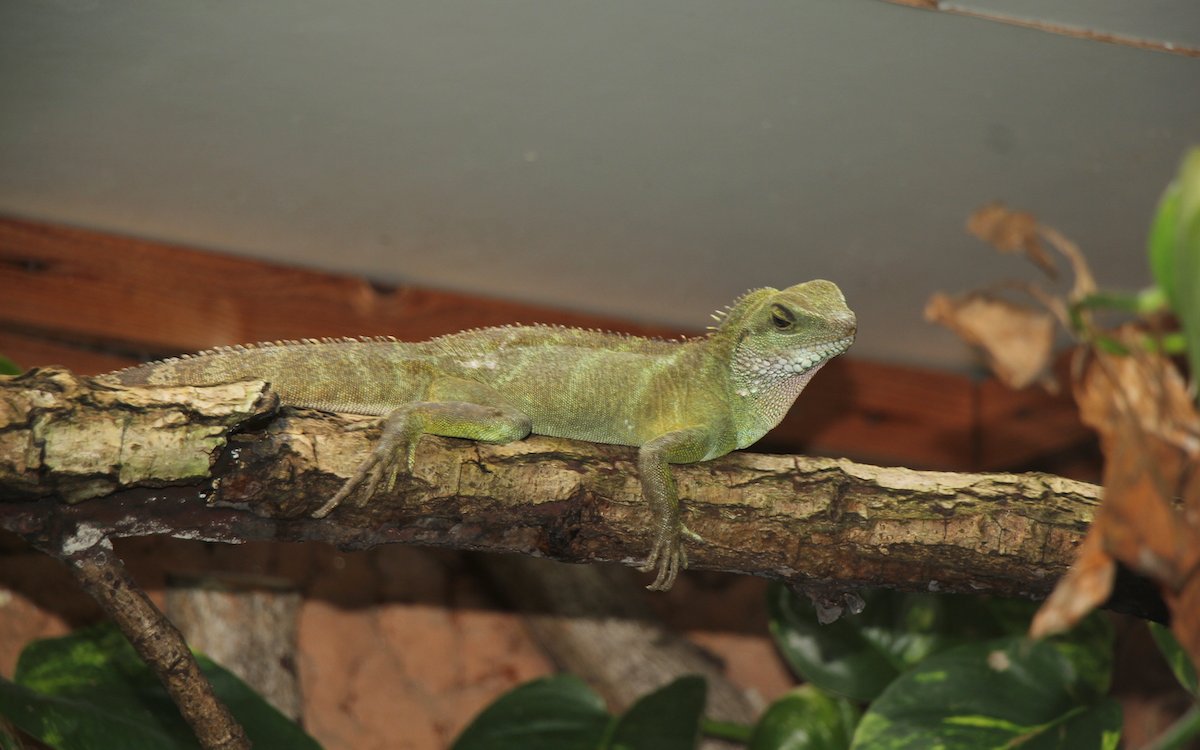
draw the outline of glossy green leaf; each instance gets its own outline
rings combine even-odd
[[[157,717],[139,705],[121,705],[119,701],[92,702],[86,699],[64,698],[45,694],[0,678],[0,715],[29,735],[52,747],[61,749],[117,746],[129,748],[198,748],[194,739],[189,740],[190,732],[180,717],[178,726],[173,726],[172,716]]]
[[[1180,187],[1180,198],[1175,255],[1175,281],[1177,297],[1175,310],[1187,342],[1189,362],[1193,379],[1200,378],[1200,148],[1195,148],[1186,156],[1178,179]]]
[[[890,750],[938,747],[947,750],[990,748],[1020,748],[1024,750],[1116,749],[1121,731],[1121,709],[1113,700],[1097,695],[1091,677],[1082,676],[1070,656],[1051,642],[1032,642],[1012,637],[988,642],[966,644],[933,656],[899,678],[872,704],[857,728],[852,746],[853,750]]]
[[[1194,379],[1200,371],[1200,148],[1194,148],[1185,155],[1176,178],[1166,189],[1152,223],[1148,240],[1149,262],[1156,284],[1161,288],[1180,323],[1186,344],[1188,360]]]
[[[812,603],[780,584],[773,584],[768,590],[771,633],[784,658],[798,675],[822,689],[864,702],[874,699],[901,673],[932,654],[971,640],[1024,632],[1037,605],[1030,602],[928,594],[905,594],[884,590],[864,592],[865,609],[858,615],[847,615],[829,625],[818,624]]]
[[[1093,611],[1070,630],[1062,634],[1046,639],[1047,643],[1053,646],[1071,662],[1076,673],[1077,684],[1080,690],[1086,690],[1091,697],[1096,698],[1107,693],[1111,683],[1113,648],[1115,634],[1110,620],[1103,612]]]
[[[1169,629],[1157,623],[1148,622],[1151,634],[1173,673],[1179,682],[1186,690],[1194,695],[1200,695],[1196,670],[1187,654]]]
[[[700,724],[706,696],[706,684],[702,677],[689,676],[681,678],[639,699],[617,722],[608,745],[604,746],[613,750],[691,750],[696,747],[699,738]]]
[[[33,642],[22,651],[13,681],[0,681],[0,714],[26,733],[60,750],[106,747],[139,748],[197,748],[191,729],[187,726],[164,689],[115,627],[104,625],[79,631],[66,637]],[[257,745],[317,749],[320,745],[233,674],[200,655],[198,662],[219,696]]]
[[[502,696],[475,718],[454,743],[453,750],[595,750],[602,747],[613,721],[600,698],[579,679],[567,674],[535,680],[522,685]]]
[[[692,750],[698,741],[707,684],[700,677],[683,677],[643,697],[622,716],[615,718],[608,713],[601,699],[578,678],[562,675],[529,682],[502,696],[479,715],[455,741],[451,750]]]
[[[1151,274],[1156,286],[1165,296],[1168,305],[1174,310],[1177,298],[1175,286],[1174,254],[1179,210],[1179,189],[1177,184],[1172,182],[1163,193],[1152,221],[1148,239],[1148,256]]]
[[[0,375],[14,375],[19,374],[23,371],[17,364],[7,357],[0,355]]]
[[[769,706],[754,728],[747,750],[848,750],[861,712],[848,700],[831,696],[811,685],[805,685],[791,691]]]

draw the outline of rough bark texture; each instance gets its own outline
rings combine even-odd
[[[495,445],[426,437],[418,450],[415,474],[362,507],[346,506],[320,522],[309,517],[352,472],[374,438],[371,430],[346,431],[358,418],[287,410],[273,414],[274,401],[260,383],[203,388],[120,389],[94,386],[63,371],[43,370],[5,382],[0,389],[0,491],[0,524],[31,537],[66,527],[116,535],[162,534],[234,543],[253,539],[322,540],[352,548],[392,542],[538,555],[562,560],[640,562],[648,549],[651,516],[640,496],[633,449],[545,438]],[[844,460],[738,453],[704,464],[675,466],[687,525],[705,539],[689,543],[690,567],[734,571],[787,580],[820,596],[865,586],[1044,597],[1071,562],[1098,501],[1098,487],[1042,474],[956,474],[870,466]],[[66,506],[49,497],[55,493],[91,500]]]

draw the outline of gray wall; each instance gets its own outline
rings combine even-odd
[[[951,367],[968,366],[970,357],[951,336],[920,321],[927,294],[1027,273],[1018,261],[996,257],[962,232],[967,213],[993,198],[1033,211],[1083,244],[1103,284],[1144,284],[1143,237],[1154,203],[1187,144],[1200,142],[1200,59],[1065,37],[870,0],[739,2],[700,0],[336,2],[264,0],[239,3],[7,0],[0,8],[0,211],[401,281],[447,287],[693,327],[746,288],[824,277],[840,282],[860,316],[859,356]],[[1200,28],[1200,2],[1075,1],[1054,6],[1068,21],[1113,24],[1140,33]]]

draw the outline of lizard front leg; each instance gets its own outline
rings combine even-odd
[[[638,569],[643,572],[657,571],[656,579],[646,588],[663,591],[671,588],[679,571],[687,566],[687,556],[683,544],[683,536],[700,539],[681,523],[677,486],[670,467],[671,463],[689,463],[702,460],[707,456],[711,439],[709,431],[701,426],[673,431],[657,437],[641,446],[639,453],[639,474],[644,496],[654,515],[654,537],[649,555],[644,565]]]
[[[369,455],[333,497],[312,515],[317,518],[325,517],[355,491],[360,491],[358,505],[364,505],[373,495],[386,475],[390,489],[400,473],[411,473],[417,444],[422,433],[497,443],[504,443],[522,439],[530,433],[531,421],[527,415],[503,402],[492,390],[481,384],[446,377],[432,384],[428,393],[429,400],[404,404],[388,414],[381,423],[381,436]]]

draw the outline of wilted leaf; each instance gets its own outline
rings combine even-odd
[[[1041,226],[1039,230],[1048,243],[1067,259],[1071,266],[1075,278],[1069,296],[1072,301],[1077,301],[1097,292],[1096,283],[1083,255],[1077,245],[1052,227]]]
[[[1075,388],[1083,422],[1098,432],[1106,459],[1104,477],[1105,499],[1095,522],[1103,535],[1104,549],[1129,567],[1175,590],[1200,559],[1200,536],[1173,507],[1173,500],[1181,494],[1181,477],[1193,451],[1200,423],[1179,372],[1167,358],[1144,352],[1126,357],[1095,352]]]
[[[1057,268],[1048,253],[1038,233],[1039,227],[1037,220],[1032,214],[1010,210],[1003,203],[993,202],[980,207],[968,218],[967,228],[972,234],[1003,252],[1010,253],[1021,252],[1051,278],[1057,278]]]
[[[1068,630],[1109,597],[1116,570],[1116,563],[1103,549],[1103,534],[1099,524],[1094,524],[1082,543],[1076,560],[1035,615],[1030,626],[1030,636],[1036,638],[1051,636]]]
[[[1164,597],[1171,612],[1171,630],[1175,637],[1191,659],[1193,666],[1200,667],[1200,571],[1193,569],[1187,572],[1187,578],[1176,591],[1164,591]],[[1185,470],[1187,477],[1182,493],[1184,511],[1180,515],[1188,521],[1194,531],[1200,518],[1197,514],[1200,509],[1200,467],[1193,456],[1190,466]]]
[[[1168,592],[1165,597],[1168,607],[1171,612],[1171,631],[1181,646],[1187,653],[1194,667],[1200,664],[1200,576],[1193,572],[1177,593]]]
[[[1048,312],[1022,305],[981,292],[973,292],[956,298],[940,293],[933,294],[925,307],[925,319],[948,327],[968,343],[982,349],[987,357],[990,368],[1001,381],[1013,388],[1022,388],[1046,377],[1054,340],[1054,319]]]
[[[1172,613],[1172,629],[1194,662],[1200,662],[1200,536],[1195,521],[1200,504],[1200,474],[1196,471],[1200,421],[1181,375],[1171,360],[1131,345],[1126,357],[1093,351],[1074,388],[1083,421],[1098,432],[1105,457],[1104,482],[1106,496],[1072,569],[1060,582],[1035,619],[1030,633],[1043,636],[1069,625],[1092,606],[1102,602],[1110,586],[1114,559],[1157,582]],[[1124,338],[1128,343],[1136,332],[1125,331]],[[1183,497],[1185,513],[1174,502]]]

